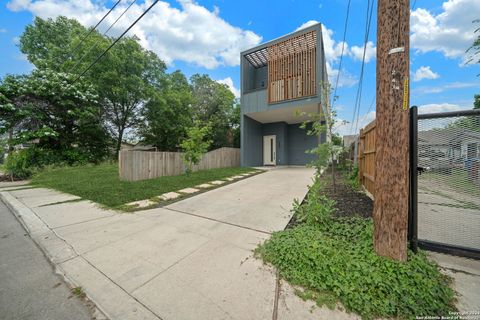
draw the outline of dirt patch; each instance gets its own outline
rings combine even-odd
[[[343,171],[339,172],[336,172],[335,186],[335,190],[334,190],[331,177],[331,171],[327,171],[321,176],[325,186],[322,190],[322,194],[336,201],[336,210],[335,217],[359,217],[368,218],[372,217],[373,211],[373,200],[368,197],[364,192],[356,190],[350,185],[346,177],[348,173]],[[297,215],[294,214],[285,229],[290,229],[302,223],[297,220]]]
[[[325,188],[321,191],[328,197],[336,201],[336,205],[337,211],[334,216],[343,217],[361,216],[365,218],[372,217],[373,209],[373,201],[363,192],[354,189],[348,182],[345,176],[346,173],[337,171],[335,175],[335,188],[333,188],[332,180],[330,171],[326,171],[323,177],[325,180]]]

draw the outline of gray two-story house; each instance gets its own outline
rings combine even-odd
[[[309,118],[301,113],[318,113],[323,114],[323,110],[328,110],[328,95],[320,89],[328,82],[326,68],[321,25],[317,24],[250,49],[241,53],[241,166],[287,165],[304,165],[312,161],[314,156],[305,152],[325,140],[325,135],[317,136],[307,135],[307,130],[300,128],[301,123]]]

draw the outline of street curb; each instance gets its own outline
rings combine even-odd
[[[65,260],[79,256],[72,247],[68,244],[52,230],[48,226],[45,222],[38,217],[32,210],[8,192],[0,192],[0,199],[11,211],[15,217],[26,231],[34,242],[39,248],[52,266],[56,274],[60,275],[70,289],[76,288],[80,285],[68,276],[63,268],[59,264]],[[84,292],[87,306],[90,309],[93,319],[102,320],[110,319],[105,311],[101,309],[88,293]],[[57,249],[58,252],[67,252],[68,257],[54,255],[48,250],[45,239],[48,239],[48,242],[53,242],[56,246],[60,243],[60,250]]]

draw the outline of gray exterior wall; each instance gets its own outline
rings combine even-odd
[[[241,166],[263,166],[263,141],[262,124],[252,119],[245,115],[241,115],[241,120]]]
[[[306,136],[306,130],[299,128],[299,124],[288,124],[284,122],[267,123],[263,124],[247,116],[252,113],[278,109],[300,107],[306,105],[327,105],[321,94],[321,84],[327,81],[327,76],[321,26],[318,24],[261,45],[241,53],[241,166],[263,166],[263,135],[276,135],[276,165],[304,165],[314,160],[314,155],[306,154],[305,151],[314,147],[321,141],[325,142],[325,134],[320,137]],[[267,95],[268,67],[264,67],[256,69],[246,60],[245,55],[297,35],[317,29],[317,56],[316,71],[317,95],[298,99],[269,104]],[[262,82],[266,86],[262,88]]]
[[[292,124],[288,126],[288,157],[290,165],[305,165],[311,162],[315,159],[315,155],[306,153],[306,151],[318,146],[319,138],[315,136],[310,136],[306,134],[307,130],[300,128],[300,124]]]
[[[263,166],[263,137],[269,135],[276,135],[276,165],[305,165],[314,160],[315,155],[307,154],[306,151],[315,147],[319,142],[319,137],[307,135],[307,130],[300,128],[300,124],[289,124],[281,122],[262,124],[252,119],[247,116],[243,116],[244,127],[245,129],[242,133],[241,166]],[[325,142],[327,136],[323,133],[320,138],[320,142]]]
[[[278,122],[274,123],[262,124],[262,134],[263,132],[262,141],[262,162],[263,160],[263,136],[270,135],[276,135],[276,165],[285,165],[289,164],[288,159],[288,132],[287,127],[288,127],[287,123],[283,122]]]

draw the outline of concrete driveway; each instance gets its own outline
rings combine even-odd
[[[167,209],[185,213],[197,215],[201,217],[232,224],[238,226],[264,232],[270,232],[282,230],[286,227],[291,217],[292,202],[295,198],[302,200],[307,190],[307,185],[311,183],[314,170],[303,167],[276,167],[267,172],[233,184],[178,202],[166,207]]]
[[[271,319],[275,311],[278,319],[324,318],[351,319],[347,314],[320,309],[311,314],[308,305],[292,294],[287,285],[283,284],[285,294],[275,302],[277,280],[274,271],[252,256],[253,248],[270,236],[271,231],[283,229],[288,222],[293,198],[304,198],[314,170],[303,168],[279,168],[178,202],[167,207],[143,211],[132,214],[120,214],[99,208],[88,200],[59,204],[58,201],[73,200],[72,196],[45,189],[35,189],[1,192],[2,198],[17,212],[31,234],[58,268],[73,285],[82,287],[85,292],[110,319]]]

